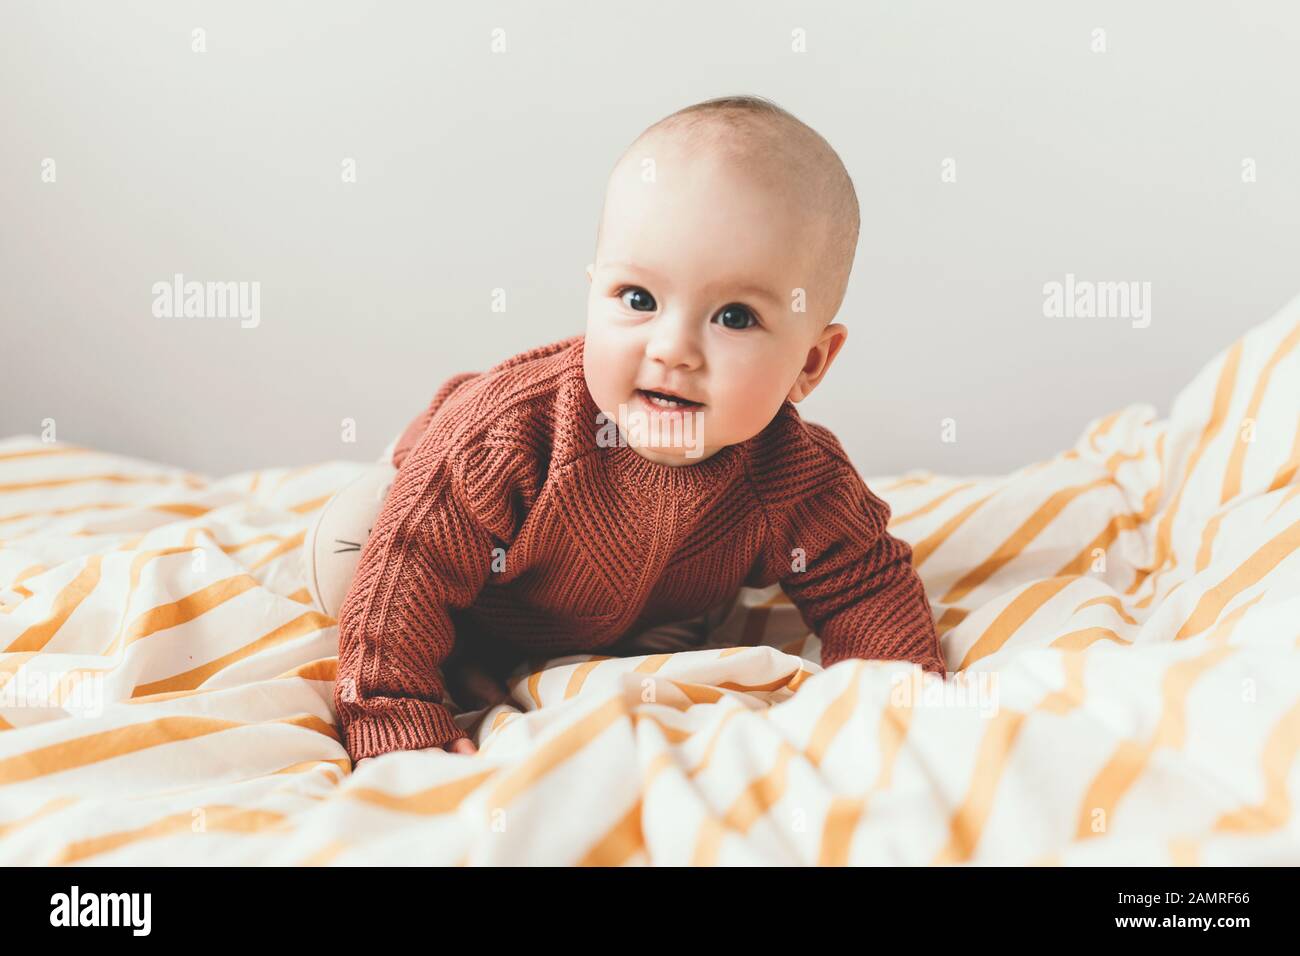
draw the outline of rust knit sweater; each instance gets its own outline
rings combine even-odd
[[[699,615],[732,597],[741,586],[761,588],[778,582],[822,642],[821,663],[827,667],[846,658],[909,660],[942,676],[946,671],[929,604],[906,542],[886,532],[890,507],[867,488],[830,430],[802,420],[788,399],[762,433],[690,465],[652,463],[629,446],[598,444],[598,411],[584,379],[581,335],[517,355],[482,373],[465,373],[448,380],[400,438],[392,456],[398,472],[363,549],[355,577],[339,612],[339,658],[334,700],[353,761],[394,750],[433,748],[465,735],[444,703],[443,664],[467,642],[541,657],[599,650],[656,625]]]

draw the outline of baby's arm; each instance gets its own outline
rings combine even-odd
[[[465,498],[453,459],[441,449],[437,436],[427,434],[400,469],[363,550],[354,580],[339,610],[339,656],[334,698],[349,754],[354,761],[395,750],[415,750],[442,747],[467,736],[445,704],[446,690],[440,668],[454,647],[455,633],[448,609],[470,607],[486,582],[497,541]]]
[[[783,555],[782,587],[822,643],[822,663],[825,668],[845,658],[909,660],[942,677],[947,671],[924,586],[911,562],[912,546],[887,532],[890,506],[870,491],[856,472],[847,471],[816,497],[811,520],[798,522]],[[789,554],[795,547],[803,550],[803,570],[797,556]]]

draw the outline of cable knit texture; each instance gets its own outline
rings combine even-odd
[[[789,400],[761,433],[693,464],[674,466],[651,462],[626,444],[602,442],[601,419],[583,375],[583,336],[575,336],[512,357],[485,372],[459,374],[445,383],[393,449],[396,477],[362,551],[357,572],[339,612],[339,656],[335,703],[353,761],[394,750],[438,747],[465,735],[448,709],[441,669],[464,654],[514,652],[529,658],[598,651],[650,627],[703,614],[745,588],[780,584],[822,643],[822,666],[849,658],[910,660],[939,675],[947,673],[930,607],[906,542],[887,533],[890,506],[869,490],[829,429],[803,421]]]

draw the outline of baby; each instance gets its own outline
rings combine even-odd
[[[856,190],[836,153],[821,136],[767,99],[730,96],[690,106],[649,127],[627,150],[609,177],[592,266],[585,332],[448,380],[385,454],[393,466],[339,495],[369,506],[369,529],[354,532],[355,569],[322,573],[331,535],[318,529],[307,551],[314,594],[330,614],[338,598],[339,659],[334,701],[353,761],[400,749],[444,748],[472,754],[475,747],[451,716],[456,702],[443,678],[459,663],[480,682],[512,654],[544,657],[612,649],[622,639],[662,624],[708,613],[744,588],[780,585],[820,641],[823,667],[848,658],[905,660],[941,676],[947,672],[929,604],[906,542],[888,534],[889,506],[867,488],[831,431],[802,420],[794,407],[822,382],[848,336],[844,325],[832,323],[845,294],[860,226]]]

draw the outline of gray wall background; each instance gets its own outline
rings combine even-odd
[[[420,4],[349,2],[156,3],[4,3],[0,10],[0,436],[40,433],[42,419],[55,418],[60,439],[221,475],[249,468],[375,456],[448,376],[584,329],[586,280],[605,177],[618,154],[644,126],[689,102],[741,91],[769,96],[820,131],[839,150],[859,190],[864,222],[854,276],[841,315],[851,335],[828,380],[799,409],[835,430],[865,476],[923,468],[949,473],[1001,473],[1066,448],[1089,420],[1137,400],[1167,415],[1171,398],[1207,359],[1300,292],[1300,4],[1282,3],[654,2]],[[1140,330],[1124,319],[1045,319],[1042,286],[1070,272],[1082,279],[1151,282],[1151,325]],[[244,330],[236,319],[156,319],[151,286],[177,273],[188,279],[261,282],[261,325]],[[943,418],[957,418],[958,442],[939,441]],[[508,312],[491,311],[493,288],[507,289]],[[343,158],[356,159],[357,183],[341,182]],[[356,443],[341,440],[341,419],[357,420]],[[940,181],[944,158],[956,160],[957,182]],[[1257,182],[1242,183],[1242,159],[1256,161]],[[793,30],[806,30],[807,53],[791,51]],[[507,52],[491,52],[493,29],[504,29]],[[56,182],[41,181],[44,159],[55,159]],[[192,51],[193,29],[205,30],[206,53]],[[1091,51],[1096,27],[1105,30],[1106,53]]]

